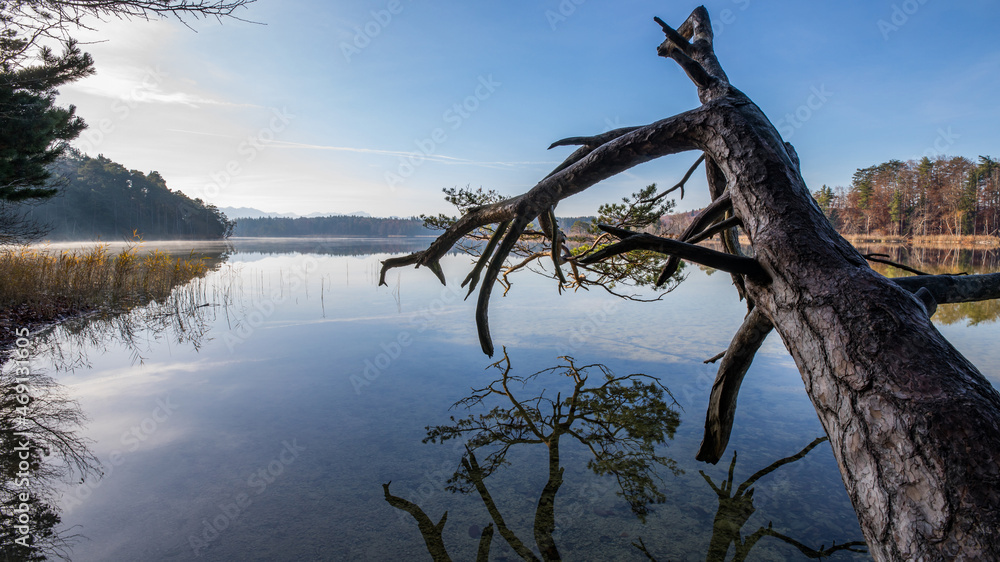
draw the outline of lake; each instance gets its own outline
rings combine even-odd
[[[413,502],[436,523],[447,510],[442,539],[453,560],[474,560],[480,533],[492,519],[479,492],[454,493],[446,489],[465,452],[464,439],[424,444],[428,426],[449,426],[509,404],[493,395],[468,408],[450,406],[493,383],[503,372],[489,366],[507,354],[511,376],[522,377],[563,364],[564,368],[509,387],[521,406],[541,411],[575,391],[561,356],[573,356],[575,366],[602,364],[618,377],[641,373],[657,379],[671,393],[661,396],[680,424],[654,450],[663,462],[635,476],[661,493],[643,522],[630,508],[614,475],[598,475],[587,466],[595,454],[570,436],[561,441],[562,484],[555,498],[552,540],[567,560],[647,560],[638,543],[659,560],[801,560],[806,552],[863,539],[828,443],[822,442],[792,462],[774,464],[798,453],[824,435],[795,366],[775,333],[765,342],[743,384],[732,440],[718,466],[695,461],[716,366],[703,362],[726,348],[746,312],[726,274],[685,266],[686,280],[659,303],[623,302],[598,289],[558,295],[553,281],[529,273],[517,276],[508,295],[495,290],[489,317],[498,356],[489,359],[481,352],[474,321],[475,297],[465,301],[458,286],[471,267],[471,257],[454,253],[441,262],[450,285],[443,288],[430,271],[407,268],[390,271],[387,286],[377,287],[380,259],[425,248],[430,239],[233,240],[222,252],[225,262],[205,278],[177,291],[172,302],[152,305],[119,319],[68,325],[38,339],[31,349],[32,368],[51,376],[89,419],[77,432],[103,466],[103,477],[63,485],[59,502],[63,529],[81,536],[70,548],[72,560],[430,560],[415,518],[386,501],[385,483],[393,496]],[[512,444],[502,465],[482,480],[510,531],[534,549],[533,520],[551,465],[545,445]],[[943,306],[934,318],[943,334],[997,386],[1000,382],[1000,334],[994,302],[978,307]],[[896,260],[996,272],[996,255],[941,259],[894,250]],[[493,538],[490,560],[521,559],[498,533]],[[868,560],[868,555],[839,549],[833,560]],[[608,423],[630,424],[629,415],[593,414]],[[593,387],[606,380],[597,366],[585,370]],[[511,430],[516,419],[490,422]]]

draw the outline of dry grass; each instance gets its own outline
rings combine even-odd
[[[156,300],[166,299],[174,288],[206,273],[209,268],[202,259],[176,259],[161,251],[143,252],[139,243],[128,246],[118,254],[111,254],[108,244],[100,244],[89,250],[54,254],[29,248],[0,249],[0,310],[16,310],[37,318],[55,318],[62,315],[94,310],[121,311]]]

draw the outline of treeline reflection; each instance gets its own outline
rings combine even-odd
[[[1000,248],[991,248],[959,247],[952,245],[943,245],[939,247],[888,245],[858,245],[858,249],[864,254],[881,254],[887,256],[889,260],[930,274],[980,274],[1000,272]],[[988,300],[976,302],[939,305],[933,317],[934,322],[947,325],[963,322],[972,325],[997,321],[1000,317],[1000,300]],[[906,276],[911,274],[893,266],[872,262],[873,269],[888,277]]]
[[[425,249],[433,238],[427,237],[395,237],[373,238],[351,237],[327,238],[303,238],[231,238],[230,243],[235,251],[242,254],[273,256],[286,255],[291,252],[335,256],[367,256],[373,254],[397,254],[410,253]]]
[[[89,450],[89,442],[78,435],[78,431],[85,417],[77,402],[68,398],[62,387],[49,376],[15,359],[4,365],[0,375],[0,452],[0,559],[15,561],[47,560],[51,557],[67,559],[74,543],[81,538],[72,531],[58,528],[61,521],[57,506],[58,490],[62,485],[100,477],[99,462]],[[24,346],[14,350],[29,353],[30,349]]]

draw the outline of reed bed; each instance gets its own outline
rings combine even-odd
[[[89,250],[52,253],[32,248],[16,248],[0,249],[0,310],[17,311],[18,316],[55,319],[63,315],[95,310],[114,312],[126,310],[153,301],[160,301],[168,297],[174,288],[206,273],[210,269],[204,260],[192,256],[188,259],[174,258],[159,250],[143,251],[140,244],[128,246],[118,254],[112,253],[107,244],[100,244]]]

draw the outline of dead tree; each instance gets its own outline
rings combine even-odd
[[[711,398],[701,459],[716,463],[726,447],[739,385],[763,337],[774,329],[793,357],[830,442],[871,551],[876,560],[1000,559],[1000,394],[933,326],[929,317],[938,303],[1000,298],[1000,274],[976,276],[921,276],[892,280],[873,271],[862,256],[836,232],[812,198],[801,176],[797,154],[748,96],[731,85],[715,54],[708,12],[701,6],[676,30],[657,19],[666,36],[657,53],[675,61],[697,87],[702,106],[645,126],[624,128],[594,136],[566,139],[553,144],[580,147],[557,169],[524,194],[470,210],[421,253],[385,260],[383,270],[404,265],[426,266],[444,280],[438,261],[463,235],[485,224],[510,223],[504,235],[478,265],[485,268],[477,305],[477,324],[484,352],[493,355],[487,313],[490,294],[506,257],[528,224],[562,200],[624,170],[659,157],[687,151],[702,151],[713,202],[678,241],[622,230],[612,232],[623,240],[590,257],[596,259],[631,250],[653,250],[729,272],[751,309],[724,357]],[[722,221],[729,221],[721,232],[725,253],[690,243]],[[738,224],[751,246],[742,252],[733,225]]]

